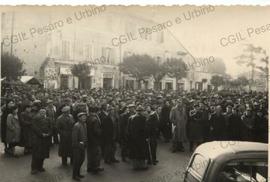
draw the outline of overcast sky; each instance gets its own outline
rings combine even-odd
[[[223,58],[227,68],[227,73],[235,76],[248,69],[244,66],[240,66],[236,64],[235,57],[240,55],[243,51],[245,44],[253,44],[256,46],[260,46],[266,49],[268,56],[270,52],[270,6],[266,7],[246,7],[242,6],[226,7],[223,6],[215,7],[213,11],[197,17],[191,20],[185,20],[183,13],[187,16],[188,12],[191,11],[201,9],[198,7],[192,7],[176,7],[165,10],[166,9],[155,8],[150,12],[152,13],[151,17],[158,22],[164,23],[168,20],[173,20],[177,17],[182,18],[182,22],[178,24],[174,23],[174,25],[169,28],[176,39],[182,43],[190,52],[195,57],[204,57],[211,56]],[[221,46],[220,40],[224,37],[221,43],[226,44],[229,36],[237,33],[239,32],[244,40],[237,41],[226,46]],[[260,29],[261,33],[256,34],[255,31],[256,27]],[[262,25],[267,30],[262,33]],[[248,34],[248,29],[250,33]]]

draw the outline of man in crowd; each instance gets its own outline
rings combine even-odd
[[[7,118],[10,113],[11,113],[12,109],[15,105],[14,101],[11,100],[7,102],[7,103],[3,109],[3,110],[1,118],[1,139],[4,144],[4,149],[5,153],[8,153],[8,144],[6,140],[7,126]]]
[[[104,158],[105,163],[108,164],[115,162],[113,157],[113,138],[114,134],[113,123],[112,119],[109,115],[108,111],[107,110],[108,107],[107,104],[103,104],[101,107],[101,111],[98,116],[99,116],[101,122],[102,134],[102,151]]]
[[[190,151],[193,152],[195,148],[203,142],[204,138],[203,131],[204,131],[202,113],[200,107],[198,103],[194,103],[194,105],[193,110],[190,110],[189,115],[188,134],[188,138],[190,142]]]
[[[56,108],[53,104],[53,102],[50,98],[47,102],[46,112],[47,117],[49,117],[52,123],[52,134],[53,144],[58,144],[59,142],[57,130],[56,125]]]
[[[183,152],[184,150],[184,148],[183,143],[188,141],[187,138],[186,130],[187,118],[186,107],[184,104],[182,99],[178,99],[178,101],[177,105],[173,108],[172,109],[170,115],[170,119],[174,126],[173,144],[172,148],[172,152],[180,151]]]
[[[226,127],[227,127],[224,116],[222,112],[222,108],[221,105],[217,105],[215,108],[214,113],[211,114],[210,119],[210,130],[211,140],[215,140],[220,141],[225,140],[226,136]]]
[[[39,172],[44,172],[45,170],[43,166],[44,160],[49,157],[50,146],[51,144],[52,126],[50,118],[46,116],[46,110],[42,108],[43,109],[40,109],[38,114],[34,117],[32,125],[33,133],[33,142],[32,159],[31,170],[32,168],[31,174],[35,174]]]
[[[20,120],[21,125],[22,129],[22,133],[23,143],[25,148],[24,150],[24,154],[28,154],[31,153],[32,147],[32,122],[31,105],[29,104],[27,105],[25,105],[24,111],[21,113]]]
[[[159,119],[158,115],[156,111],[155,105],[152,105],[147,107],[147,111],[149,115],[147,119],[147,125],[146,123],[148,138],[148,164],[151,165],[151,164],[155,165],[159,162],[157,159],[157,143],[158,133]]]
[[[112,157],[111,161],[114,163],[119,163],[119,159],[118,161],[115,156],[117,148],[117,144],[119,141],[119,116],[115,106],[113,106],[113,102],[110,106],[109,104],[108,114],[111,119],[113,123],[113,136],[112,153]]]
[[[84,177],[84,176],[80,174],[80,170],[83,163],[85,159],[85,150],[87,146],[88,139],[87,138],[87,129],[86,124],[87,118],[87,114],[83,112],[77,114],[78,121],[73,127],[72,134],[72,138],[73,158],[73,179],[77,181],[81,181],[79,180]]]
[[[241,140],[241,134],[240,132],[242,127],[241,122],[241,120],[237,112],[237,110],[230,105],[229,104],[226,108],[226,113],[224,113],[225,117],[225,121],[227,125],[227,135],[226,139],[229,140],[233,141],[237,141]]]
[[[128,130],[130,138],[129,139],[131,148],[130,149],[130,157],[133,161],[133,169],[136,170],[142,170],[147,169],[146,163],[147,155],[147,133],[146,122],[146,118],[143,113],[144,111],[143,106],[139,105],[136,110],[136,114],[131,117],[129,123]]]
[[[97,114],[98,108],[96,107],[89,107],[89,117],[87,123],[87,135],[88,139],[87,152],[87,171],[95,174],[104,170],[101,166],[100,168],[101,157],[102,159],[101,150],[101,122]]]
[[[164,140],[167,144],[171,138],[172,134],[171,132],[172,130],[172,126],[170,120],[170,113],[171,109],[170,104],[168,100],[166,100],[163,105],[161,109],[160,125],[160,129],[162,134],[164,138]]]
[[[254,141],[254,136],[255,138],[254,134],[255,134],[254,130],[255,124],[255,116],[252,112],[252,108],[251,107],[247,107],[246,111],[244,113],[241,118],[243,125],[242,135],[243,137],[242,139],[245,141]]]
[[[128,124],[129,120],[131,116],[135,114],[135,105],[133,104],[129,104],[127,108],[126,106],[123,112],[120,116],[120,137],[121,153],[122,161],[125,162],[126,162],[126,158],[129,157],[129,145]]]
[[[67,160],[69,156],[71,164],[72,162],[72,142],[71,144],[72,138],[72,129],[75,122],[72,115],[70,113],[70,107],[68,106],[66,106],[62,108],[62,114],[57,118],[56,123],[56,127],[58,132],[60,136],[60,141],[58,151],[59,156],[62,158],[62,165],[65,166],[67,165]]]

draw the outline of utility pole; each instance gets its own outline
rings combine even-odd
[[[11,41],[10,45],[11,43],[10,52],[11,57],[13,54],[13,40],[12,42],[14,31],[14,10],[12,13],[11,27]]]
[[[122,82],[121,84],[122,80],[121,75],[120,66],[118,67],[119,71],[119,88],[124,85],[123,84]],[[119,57],[120,59],[119,66],[122,62],[122,45],[120,44],[119,48],[119,52],[120,56]]]
[[[3,36],[3,30],[5,30],[4,23],[5,17],[5,13],[1,13],[1,24],[2,30],[1,28],[1,33]],[[1,44],[1,54],[3,54],[3,49],[4,43],[2,39]]]

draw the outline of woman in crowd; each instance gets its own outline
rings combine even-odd
[[[6,138],[6,142],[7,142],[9,146],[6,152],[12,156],[16,156],[15,153],[15,146],[19,144],[20,141],[21,129],[18,117],[18,108],[17,106],[13,106],[12,108],[11,106],[11,112],[7,117],[7,125]]]

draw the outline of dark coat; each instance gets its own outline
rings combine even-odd
[[[72,134],[72,145],[73,149],[77,149],[84,150],[86,147],[88,142],[87,135],[87,128],[85,123],[76,122],[73,127]]]
[[[7,118],[8,114],[12,111],[8,108],[6,106],[3,110],[3,112],[1,118],[1,139],[3,143],[6,143],[6,138],[7,122]]]
[[[264,116],[260,116],[257,114],[256,113],[255,118],[254,131],[255,141],[259,142],[268,143],[268,121],[266,117]]]
[[[209,139],[210,126],[209,119],[209,110],[207,109],[202,109],[201,111],[202,115],[202,119],[203,131],[203,136],[206,141]]]
[[[22,112],[20,116],[20,120],[22,132],[22,144],[27,147],[31,147],[32,145],[32,136],[33,138],[32,128],[33,116],[31,112]]]
[[[102,110],[99,114],[99,117],[101,122],[102,136],[102,140],[103,144],[111,144],[113,142],[114,132],[114,127],[113,122],[109,115],[106,115]]]
[[[120,116],[120,141],[121,143],[126,141],[128,140],[128,136],[127,129],[129,128],[127,128],[130,115],[132,114],[129,113],[122,113]]]
[[[52,125],[51,120],[47,117],[42,117],[38,114],[34,117],[32,125],[33,135],[33,152],[32,150],[33,157],[42,159],[49,158],[49,152],[51,144]],[[44,137],[42,134],[48,134],[49,136]]]
[[[67,115],[63,115],[63,114],[59,116],[56,121],[56,126],[60,136],[59,150],[58,151],[59,156],[67,157],[71,157],[72,155],[72,142],[71,144],[72,138],[72,131],[74,123],[75,123],[72,115],[71,114]]]
[[[158,135],[158,130],[159,120],[158,116],[156,112],[154,112],[150,114],[147,120],[146,126],[147,128],[147,136],[152,139],[157,139]]]
[[[255,116],[253,115],[248,116],[244,114],[241,118],[243,127],[242,130],[242,140],[247,141],[255,141],[254,137],[255,129],[254,131],[255,127],[254,129],[255,123]]]
[[[147,136],[146,119],[146,117],[142,115],[137,114],[133,116],[132,116],[129,121],[128,130],[130,137],[130,141],[131,151],[130,155],[131,159],[134,159],[143,160],[147,158],[147,144],[146,140]]]
[[[225,140],[225,135],[227,130],[224,115],[220,114],[221,115],[218,115],[215,113],[211,115],[210,122],[210,127],[211,129],[210,134],[211,140],[216,140],[218,141]]]
[[[170,115],[171,107],[167,106],[163,106],[161,110],[161,112],[160,117],[161,115],[160,119],[160,123],[161,125],[165,125],[170,124]]]
[[[188,137],[190,141],[199,142],[203,141],[204,137],[203,135],[204,133],[204,125],[202,116],[202,112],[201,111],[197,111],[197,112],[190,116],[189,119],[188,129],[189,133]],[[190,112],[194,112],[196,111],[192,111]]]
[[[227,115],[225,116],[227,124],[228,124],[227,135],[227,140],[237,141],[241,140],[241,130],[243,126],[242,125],[240,116],[236,114],[230,114],[232,115]]]
[[[88,147],[96,147],[101,145],[101,123],[100,119],[99,119],[97,114],[93,113],[90,113],[88,118],[87,125],[87,133],[88,143]]]

